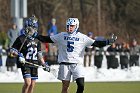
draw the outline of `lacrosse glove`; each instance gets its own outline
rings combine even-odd
[[[23,64],[25,64],[25,59],[22,53],[19,53],[19,62]]]
[[[18,54],[18,50],[14,48],[10,48],[9,53],[10,57],[16,57]]]
[[[45,71],[51,72],[50,71],[50,67],[46,61],[43,65],[42,63],[43,69]]]
[[[108,39],[108,45],[112,45],[117,39],[117,35],[116,37],[113,33],[110,39]]]

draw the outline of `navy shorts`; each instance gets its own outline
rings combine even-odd
[[[38,68],[30,67],[26,66],[22,66],[21,69],[23,77],[24,78],[32,78],[30,79],[34,80],[38,79]]]

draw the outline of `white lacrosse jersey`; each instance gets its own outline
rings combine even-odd
[[[50,36],[51,40],[55,43],[57,44],[58,48],[58,61],[59,63],[63,62],[74,63],[81,63],[82,65],[84,56],[85,49],[86,47],[91,45],[93,44],[95,40],[94,40],[90,38],[86,35],[83,34],[79,32],[75,34],[76,33],[72,34],[68,34],[67,32],[62,32],[56,35]]]

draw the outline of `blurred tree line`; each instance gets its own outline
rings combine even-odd
[[[94,33],[95,36],[100,36],[102,35],[108,37],[111,33],[115,33],[118,37],[118,42],[122,41],[126,41],[128,42],[134,38],[138,39],[140,36],[140,9],[140,0],[27,0],[28,4],[28,16],[30,16],[34,14],[38,17],[39,21],[40,28],[39,28],[42,34],[46,35],[47,33],[46,32],[48,23],[53,17],[56,18],[59,31],[59,32],[64,31],[65,31],[65,22],[67,18],[72,17],[78,17],[80,21],[80,29],[83,33],[87,34],[89,31]],[[10,15],[10,0],[0,0],[0,43],[4,44],[6,41],[6,33],[12,23],[12,18]]]

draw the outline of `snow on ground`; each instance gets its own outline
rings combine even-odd
[[[140,81],[140,67],[132,67],[131,69],[127,70],[113,69],[109,69],[109,70],[104,68],[97,70],[96,68],[92,67],[86,67],[85,70],[86,71],[85,76],[85,81],[87,82],[106,81]],[[0,82],[23,82],[22,75],[20,69],[18,69],[18,70],[14,72],[10,72],[6,71],[4,72],[0,72]],[[55,70],[51,72],[50,73],[43,70],[44,69],[39,68],[39,80],[38,78],[37,82],[59,82],[61,81],[57,80],[56,74],[58,71],[58,66],[53,66],[51,67],[55,69]]]
[[[106,82],[115,81],[140,81],[140,67],[132,67],[127,70],[126,69],[124,70],[119,69],[121,68],[115,69],[106,69],[105,65],[103,62],[103,67],[101,69],[97,69],[97,68],[93,66],[91,67],[86,67],[84,68],[86,72],[85,73],[85,81],[88,82],[104,82],[108,81]],[[13,82],[23,82],[22,74],[21,73],[20,69],[18,69],[13,72],[6,71],[6,68],[4,63],[0,70],[0,80],[1,84],[2,82],[6,83]],[[53,69],[50,73],[45,71],[41,68],[39,68],[39,80],[38,78],[37,82],[61,82],[57,79],[58,65],[52,65],[51,68]],[[5,58],[7,57],[3,57],[3,60],[7,59]]]

